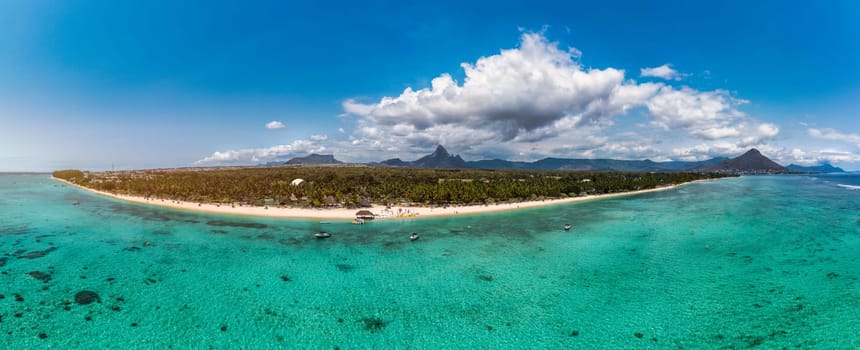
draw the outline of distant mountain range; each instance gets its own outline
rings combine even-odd
[[[310,154],[310,155],[303,157],[295,157],[282,164],[285,165],[318,165],[339,164],[343,164],[343,162],[336,160],[333,155]]]
[[[404,167],[433,168],[471,168],[471,166],[458,155],[454,156],[448,153],[446,149],[442,145],[438,145],[434,152],[417,160],[409,162],[403,161],[398,158],[386,160],[379,163],[379,165],[387,166]]]
[[[792,164],[786,167],[789,170],[793,172],[818,173],[840,173],[845,172],[842,168],[831,166],[833,165],[825,163],[817,166],[803,166]]]
[[[736,158],[716,157],[708,160],[688,162],[682,161],[656,162],[649,160],[580,159],[554,158],[546,158],[533,162],[511,161],[499,159],[472,161],[465,161],[458,155],[452,155],[440,144],[433,153],[413,161],[404,161],[398,158],[390,159],[377,163],[370,163],[366,165],[377,166],[425,168],[442,168],[461,169],[466,168],[496,170],[559,170],[592,171],[647,172],[677,172],[700,171],[743,173],[777,173],[800,172],[839,172],[843,170],[827,164],[814,167],[803,167],[795,165],[783,167],[764,156],[755,148]],[[297,157],[279,165],[315,165],[344,164],[330,155],[311,154],[305,157]],[[269,163],[265,165],[276,165]]]

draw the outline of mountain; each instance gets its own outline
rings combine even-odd
[[[786,167],[789,170],[793,172],[816,173],[841,173],[845,171],[839,167],[835,167],[828,163],[826,163],[816,166],[803,166],[792,164]]]
[[[773,173],[786,173],[790,171],[761,154],[758,150],[753,148],[742,155],[738,157],[727,160],[715,165],[701,168],[702,171],[739,173],[752,173],[756,174]]]
[[[656,162],[649,160],[581,159],[555,158],[545,158],[534,162],[512,161],[500,159],[465,161],[458,155],[451,155],[441,144],[432,153],[413,161],[404,161],[398,158],[389,159],[378,163],[373,162],[366,165],[373,166],[462,169],[466,168],[496,170],[557,170],[590,171],[647,172],[677,172],[706,171],[740,173],[784,173],[792,171],[801,172],[839,172],[843,170],[827,164],[816,167],[802,167],[793,165],[791,170],[785,168],[765,157],[757,149],[752,149],[739,157],[731,159],[718,157],[702,161],[680,161]],[[305,157],[297,157],[289,160],[283,165],[312,165],[343,164],[331,155],[311,154]]]
[[[390,159],[377,163],[370,163],[370,165],[377,165],[397,167],[444,168],[466,168],[496,170],[563,170],[586,171],[614,171],[637,172],[676,172],[687,171],[715,165],[728,159],[721,157],[703,161],[691,162],[676,161],[668,162],[656,162],[649,160],[582,159],[552,158],[546,158],[533,162],[511,161],[500,159],[465,161],[458,155],[453,157],[443,146],[439,145],[433,153],[414,161],[404,161],[398,158]]]
[[[398,158],[386,160],[379,163],[380,165],[402,167],[436,168],[466,168],[468,167],[466,163],[459,155],[453,156],[447,152],[447,151],[442,145],[438,145],[434,152],[417,160],[409,162],[402,161]]]
[[[535,162],[515,162],[497,159],[489,160],[471,161],[466,163],[470,168],[502,170],[522,169],[527,170],[563,170],[596,171],[663,172],[686,171],[703,167],[714,165],[726,160],[727,158],[718,157],[709,160],[694,162],[673,161],[669,162],[656,162],[649,160],[624,160],[602,159],[582,159],[548,158],[542,159]]]
[[[342,164],[342,162],[335,159],[333,155],[310,154],[310,155],[303,157],[295,157],[282,164],[287,165],[314,165],[337,164]]]

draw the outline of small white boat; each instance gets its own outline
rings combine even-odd
[[[315,234],[315,237],[319,239],[322,239],[331,237],[331,234],[323,231],[320,232]]]
[[[410,240],[414,241],[420,238],[420,236],[416,233],[412,233],[409,238],[410,238]]]
[[[567,231],[569,231],[571,229],[571,225],[569,224],[565,224],[564,226],[564,230]]]

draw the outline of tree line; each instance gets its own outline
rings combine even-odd
[[[631,191],[683,183],[696,180],[725,177],[725,174],[705,173],[598,172],[525,170],[424,169],[357,166],[271,167],[147,170],[111,172],[88,172],[77,170],[54,171],[53,176],[89,188],[114,193],[162,199],[207,203],[230,203],[250,205],[281,205],[301,207],[343,206],[353,208],[372,204],[393,205],[411,204],[437,206],[487,204],[558,198]],[[304,179],[300,185],[291,184],[294,179]]]

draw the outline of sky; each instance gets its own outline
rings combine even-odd
[[[703,160],[718,156],[735,157],[753,147],[781,164],[811,165],[826,162],[851,170],[860,170],[860,24],[860,1],[722,1],[710,3],[691,1],[517,1],[429,2],[379,1],[307,3],[295,2],[145,1],[0,1],[0,171],[46,171],[69,168],[94,170],[261,164],[314,153],[333,154],[341,161],[362,162],[398,158],[410,161],[433,151],[438,143],[467,160],[498,158],[531,161],[547,157],[673,160]]]

